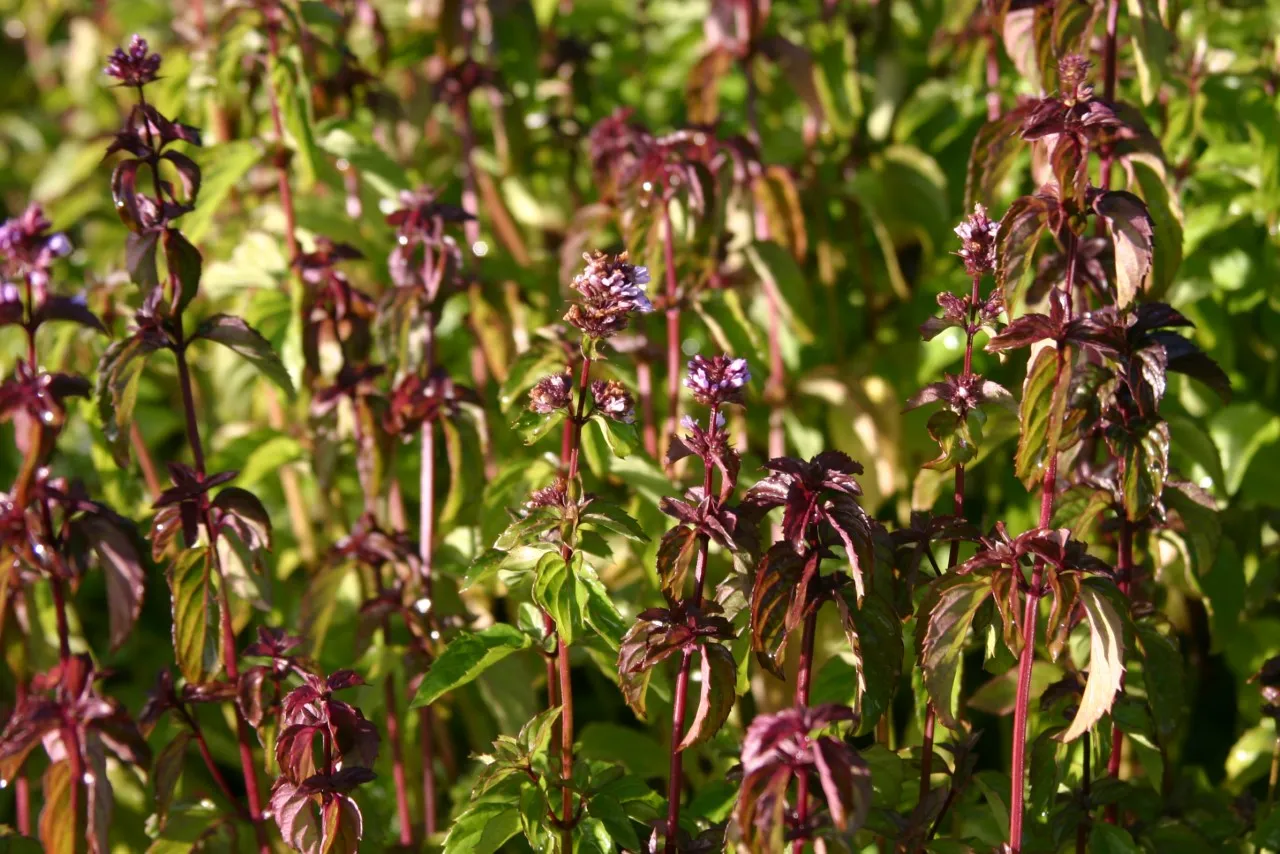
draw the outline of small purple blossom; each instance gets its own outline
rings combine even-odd
[[[688,363],[688,373],[684,382],[685,386],[691,390],[696,401],[709,406],[718,406],[725,403],[741,403],[742,390],[752,378],[746,360],[721,355],[708,359],[702,356],[696,356]]]
[[[587,263],[584,271],[575,277],[571,285],[584,299],[572,305],[564,319],[592,338],[608,338],[625,329],[632,313],[649,313],[655,309],[643,289],[650,282],[648,268],[628,264],[626,253],[611,257],[599,251],[583,255]]]
[[[597,380],[592,383],[591,389],[596,410],[603,413],[613,420],[628,423],[633,423],[635,415],[633,398],[621,383],[615,380],[606,381]]]
[[[984,205],[976,204],[973,214],[960,223],[953,231],[961,239],[962,247],[957,253],[965,262],[966,270],[970,276],[977,276],[994,271],[996,263],[996,240],[1000,226],[999,222],[990,220]]]
[[[20,216],[7,220],[0,227],[0,268],[6,276],[14,278],[25,277],[37,290],[42,300],[49,276],[49,271],[55,259],[69,254],[72,248],[69,239],[62,233],[48,234],[50,224],[39,205],[33,203]]]
[[[562,507],[566,505],[567,497],[566,485],[563,480],[558,480],[550,485],[531,492],[525,504],[526,509],[531,510],[550,507]]]
[[[135,33],[131,39],[127,51],[119,47],[112,53],[104,70],[107,75],[120,81],[124,85],[138,87],[156,81],[162,58],[158,53],[150,53],[147,41]]]
[[[562,409],[567,409],[571,400],[572,378],[568,373],[547,375],[537,382],[530,392],[530,398],[529,409],[538,414],[549,414]]]

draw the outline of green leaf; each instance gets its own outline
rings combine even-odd
[[[1129,832],[1120,827],[1102,822],[1094,822],[1090,833],[1088,850],[1093,854],[1139,854],[1143,850],[1133,839]]]
[[[562,643],[571,645],[583,626],[588,597],[587,587],[578,578],[582,558],[580,553],[574,553],[570,559],[574,564],[572,568],[558,553],[546,555],[537,565],[533,591],[534,602],[554,619],[557,633]]]
[[[457,816],[450,827],[443,844],[444,854],[493,854],[503,847],[507,841],[520,832],[521,822],[519,808],[519,801],[522,785],[518,778],[511,778],[473,802]]]
[[[904,654],[902,625],[890,602],[879,593],[867,593],[860,606],[853,591],[846,589],[846,595],[837,600],[847,638],[853,651],[857,671],[856,690],[853,706],[861,716],[859,731],[871,731],[882,714],[886,712],[892,701],[901,671]]]
[[[1209,432],[1220,452],[1226,477],[1224,488],[1228,495],[1234,495],[1239,489],[1254,457],[1263,447],[1280,440],[1280,417],[1258,402],[1232,404],[1215,412],[1209,419]]]
[[[618,762],[634,775],[645,779],[663,777],[668,771],[667,755],[658,740],[644,730],[603,722],[593,722],[584,727],[578,738],[577,754],[584,758]]]
[[[627,630],[627,626],[604,585],[593,570],[584,566],[580,571],[578,580],[586,591],[584,611],[586,623],[598,632],[611,649],[617,650]]]
[[[1129,21],[1129,29],[1134,49],[1134,58],[1143,104],[1151,104],[1164,78],[1172,37],[1160,19],[1160,5],[1136,0],[1127,0],[1126,5]]]
[[[1168,425],[1162,420],[1151,425],[1149,429],[1135,441],[1127,436],[1124,445],[1124,476],[1123,485],[1125,512],[1130,521],[1136,521],[1145,517],[1161,498],[1168,473],[1170,437]]]
[[[192,151],[192,157],[200,168],[202,177],[200,194],[195,209],[182,218],[183,231],[190,242],[198,244],[206,236],[216,213],[230,193],[259,160],[261,155],[256,144],[251,141],[242,140],[222,143]]]
[[[1183,659],[1176,639],[1160,632],[1154,623],[1148,620],[1137,623],[1135,628],[1138,642],[1141,648],[1143,657],[1143,676],[1147,694],[1147,700],[1161,743],[1167,743],[1177,733],[1187,714],[1188,704],[1184,675]]]
[[[172,601],[172,634],[176,661],[186,681],[199,685],[216,670],[218,663],[218,648],[213,610],[211,554],[205,546],[184,550],[169,570],[168,577]]]
[[[926,424],[930,436],[939,444],[940,452],[938,457],[924,464],[924,468],[943,471],[971,462],[979,453],[983,426],[987,420],[980,409],[970,409],[964,418],[952,409],[946,408],[933,413]]]
[[[597,527],[620,535],[635,542],[646,542],[650,539],[636,520],[620,507],[601,499],[594,499],[583,511],[581,515],[582,522],[591,524]]]
[[[1152,299],[1162,298],[1174,281],[1183,258],[1183,213],[1176,194],[1167,177],[1164,165],[1154,154],[1136,153],[1124,158],[1124,164],[1145,203],[1154,228],[1154,242],[1151,271],[1147,294]]]
[[[192,732],[182,731],[169,741],[155,758],[150,773],[150,778],[155,804],[155,812],[159,826],[162,830],[166,822],[178,782],[182,774],[185,758],[186,749],[193,737]]]
[[[263,375],[291,397],[294,393],[293,385],[286,369],[268,341],[241,318],[224,314],[217,314],[204,321],[195,332],[193,338],[202,338],[219,343],[229,348],[252,363]]]
[[[515,652],[529,648],[533,643],[531,638],[513,626],[499,623],[477,633],[462,633],[452,640],[441,654],[430,666],[411,704],[411,708],[428,706],[442,696],[474,680],[490,667]]]
[[[619,458],[625,458],[634,452],[640,445],[640,440],[635,424],[617,421],[607,417],[599,413],[591,415],[591,420],[595,421],[607,446],[614,455]]]
[[[95,396],[96,406],[105,437],[111,449],[116,463],[122,467],[127,465],[129,457],[129,427],[133,422],[140,376],[147,357],[158,349],[157,345],[138,336],[134,336],[111,343],[103,353],[99,361]]]
[[[1121,687],[1124,670],[1124,613],[1123,596],[1110,580],[1090,576],[1081,582],[1078,597],[1085,610],[1090,632],[1090,645],[1089,674],[1078,710],[1068,729],[1058,738],[1068,743],[1088,731],[1112,706]]]
[[[1071,371],[1065,354],[1059,371],[1059,351],[1051,347],[1044,347],[1036,355],[1029,371],[1019,412],[1021,427],[1015,459],[1015,470],[1017,475],[1029,489],[1041,480],[1047,463],[1058,452],[1069,395]]]
[[[700,661],[700,696],[695,715],[677,749],[683,751],[709,740],[723,725],[732,711],[736,699],[737,665],[728,647],[720,644],[704,643],[699,647]]]
[[[557,410],[549,414],[541,414],[525,408],[510,427],[515,431],[525,445],[531,445],[537,441],[565,420],[566,414],[563,410]]]
[[[931,698],[940,721],[952,729],[960,729],[955,713],[956,677],[964,646],[977,611],[991,595],[990,579],[982,574],[945,575],[932,583],[920,610],[929,616],[921,644],[920,662],[924,673],[924,684]]]
[[[766,290],[776,295],[782,321],[804,345],[815,341],[813,324],[816,316],[813,296],[808,282],[794,259],[782,246],[770,241],[755,241],[746,248],[746,256]]]

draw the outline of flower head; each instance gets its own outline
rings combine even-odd
[[[700,355],[694,357],[688,364],[688,371],[684,384],[691,390],[696,401],[709,406],[718,406],[725,403],[741,403],[742,391],[751,378],[747,362],[742,358],[732,358],[722,355],[708,359]]]
[[[525,504],[526,509],[531,510],[549,507],[565,507],[567,500],[567,489],[564,480],[560,479],[549,485],[531,492]]]
[[[603,413],[613,420],[628,423],[633,422],[635,416],[633,398],[623,385],[615,380],[597,380],[592,383],[591,389],[594,403],[597,410]]]
[[[156,80],[162,59],[158,53],[150,53],[147,41],[134,33],[127,50],[118,48],[112,53],[104,70],[107,75],[120,81],[123,85],[139,87]]]
[[[1079,103],[1089,100],[1092,96],[1092,87],[1086,83],[1091,64],[1089,60],[1082,55],[1073,53],[1062,57],[1058,63],[1059,87],[1060,94],[1068,104]]]
[[[54,259],[70,254],[72,246],[64,233],[48,234],[50,224],[39,205],[33,203],[19,216],[5,221],[0,227],[0,270],[12,277],[24,276],[42,293],[48,282],[48,273]]]
[[[549,414],[558,410],[567,409],[571,400],[572,377],[567,373],[562,373],[547,376],[538,381],[530,392],[530,398],[529,409],[538,414]]]
[[[961,239],[962,247],[956,254],[964,259],[966,270],[970,276],[977,276],[994,271],[996,263],[996,240],[1000,225],[998,221],[991,221],[983,204],[977,204],[972,215],[966,218],[953,231]]]
[[[571,286],[581,294],[584,299],[572,305],[564,319],[592,338],[608,338],[627,328],[631,313],[647,313],[655,310],[643,287],[650,282],[647,268],[627,263],[627,253],[611,257],[600,251],[583,255],[587,263],[582,273],[575,277]]]

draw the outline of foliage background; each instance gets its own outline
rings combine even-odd
[[[941,479],[917,471],[934,453],[921,412],[901,414],[903,401],[961,359],[959,335],[922,343],[916,328],[934,312],[936,293],[968,287],[949,231],[965,212],[972,142],[986,118],[985,43],[974,2],[842,2],[829,20],[818,2],[776,3],[767,28],[790,47],[756,66],[763,160],[784,170],[795,195],[774,214],[798,265],[785,282],[786,441],[797,456],[837,447],[865,463],[866,508],[895,528],[914,510],[949,505]],[[1221,528],[1190,567],[1172,536],[1147,556],[1186,656],[1187,717],[1177,744],[1179,773],[1230,796],[1263,792],[1275,733],[1246,678],[1280,649],[1277,472],[1280,468],[1280,290],[1276,259],[1280,222],[1279,4],[1196,2],[1159,4],[1172,32],[1137,69],[1128,15],[1122,19],[1121,96],[1139,108],[1165,150],[1174,221],[1156,237],[1182,254],[1165,298],[1196,322],[1195,340],[1230,374],[1235,398],[1225,407],[1206,389],[1175,375],[1165,411],[1173,432],[1173,466],[1219,499]],[[193,153],[206,172],[199,206],[182,225],[206,256],[201,312],[240,311],[272,340],[296,374],[299,360],[261,74],[262,33],[210,2],[202,31],[189,5],[137,0],[0,2],[0,206],[8,217],[36,199],[77,247],[55,288],[80,293],[107,319],[138,298],[122,272],[125,230],[114,214],[102,150],[126,103],[104,83],[103,58],[136,31],[164,52],[163,80],[148,91],[162,111],[205,129],[207,147]],[[499,472],[519,466],[532,487],[554,464],[530,465],[500,413],[500,382],[537,329],[558,317],[565,286],[581,248],[622,244],[597,203],[585,133],[622,105],[656,132],[715,119],[721,136],[747,132],[746,86],[740,68],[707,52],[715,34],[707,3],[684,0],[491,0],[475,50],[499,71],[501,89],[473,94],[483,285],[451,303],[441,324],[442,358],[456,377],[472,375],[471,340],[479,339],[490,379],[484,388]],[[391,233],[380,213],[399,190],[432,183],[457,201],[463,169],[462,135],[429,83],[458,39],[450,0],[376,3],[387,38],[358,23],[342,41],[377,84],[353,103],[295,85],[297,68],[321,77],[338,67],[335,11],[310,0],[297,7],[317,37],[306,60],[296,43],[285,48],[286,119],[303,244],[323,233],[364,251],[351,276],[374,292],[386,286]],[[239,485],[259,491],[277,520],[270,614],[240,618],[293,627],[320,599],[335,611],[315,650],[325,670],[352,665],[357,585],[320,591],[290,532],[276,470],[290,465],[312,489],[313,451],[301,423],[271,429],[258,375],[226,354],[204,350],[196,369],[212,470],[240,469]],[[757,377],[747,418],[738,425],[749,484],[766,450],[767,310],[755,270],[742,256],[743,211],[735,213],[726,264],[739,282],[727,296],[706,292],[704,317],[685,312],[686,353],[730,348],[751,360]],[[466,755],[525,722],[541,706],[541,662],[514,656],[462,692],[446,707],[456,794],[469,791]],[[645,777],[663,777],[661,734],[638,726],[603,670],[584,659],[574,674],[583,755],[619,759]],[[497,492],[473,447],[452,452],[444,502],[442,571],[460,574],[521,491]],[[140,524],[152,514],[139,477],[112,464],[91,405],[85,403],[61,442],[60,466]],[[153,567],[142,619],[130,642],[100,662],[113,672],[107,689],[136,711],[157,670],[170,664],[169,611],[161,570]],[[1011,473],[1014,426],[993,421],[969,482],[971,508],[1018,531],[1034,524],[1035,502]],[[145,376],[136,417],[158,461],[185,454],[172,368],[160,361]],[[627,617],[656,600],[652,548],[622,556],[605,577]],[[142,850],[149,807],[145,779],[121,770],[116,785],[118,850]],[[663,530],[655,501],[671,489],[654,462],[613,462],[611,475],[641,494],[636,512],[651,531]],[[723,780],[736,737],[727,733],[689,772],[709,811],[733,792]],[[970,715],[984,732],[981,767],[1002,768],[1008,748],[997,685]],[[92,574],[76,595],[77,635],[105,650],[105,591]],[[42,347],[49,363],[90,371],[105,343],[73,329]],[[362,795],[373,851],[395,815],[389,772]],[[1033,91],[1001,48],[998,92],[1005,106]],[[375,642],[354,665],[366,675],[403,671],[399,656]],[[994,215],[1032,183],[1023,162],[986,202]],[[787,703],[780,684],[757,675],[746,703],[760,710]],[[349,452],[338,463],[349,518],[359,512],[359,490]],[[713,245],[690,244],[678,261],[684,278],[695,282]],[[1014,389],[1025,367],[980,356],[982,370]],[[900,692],[896,720],[905,741],[917,727],[909,693]],[[416,457],[397,455],[406,499],[416,502]],[[208,726],[215,753],[235,767],[229,728]],[[20,462],[7,435],[0,445],[0,481],[9,482]],[[505,604],[478,592],[466,601],[483,623]],[[50,604],[39,612],[47,634],[36,661],[55,660]],[[19,334],[0,335],[3,373],[22,350]],[[835,626],[823,625],[820,668],[842,641]],[[343,519],[317,519],[321,544],[343,534]],[[376,721],[382,691],[367,687],[357,702]],[[661,259],[644,243],[628,247],[660,277]],[[966,691],[986,683],[979,656],[965,674]],[[841,700],[838,666],[818,688]],[[189,762],[186,791],[201,791],[200,767]],[[0,703],[12,697],[9,669],[0,673]],[[462,603],[446,589],[441,606],[460,613]],[[347,174],[360,174],[354,208]],[[0,792],[0,823],[12,806]],[[646,330],[662,337],[657,315]]]

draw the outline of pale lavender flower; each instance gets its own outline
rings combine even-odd
[[[654,308],[644,289],[650,280],[648,268],[628,264],[626,252],[612,257],[600,252],[584,254],[587,266],[573,281],[571,286],[581,294],[583,299],[573,305],[564,318],[593,339],[610,337],[627,328],[631,313],[651,313]]]
[[[691,390],[696,401],[709,406],[741,402],[742,390],[751,379],[747,361],[742,358],[731,358],[723,355],[708,359],[702,356],[696,356],[688,363],[688,372],[684,382],[685,386]]]

